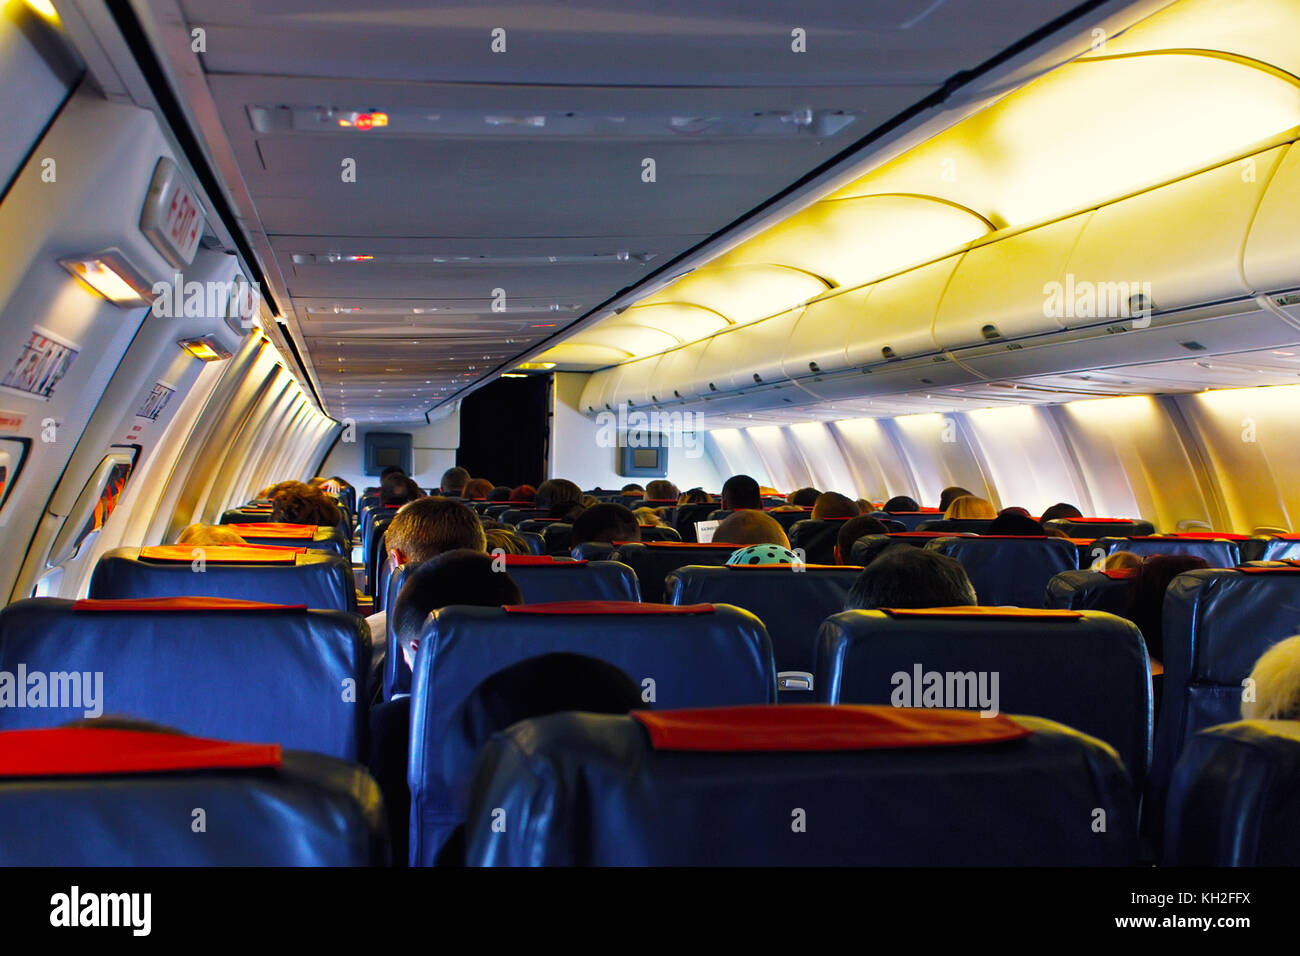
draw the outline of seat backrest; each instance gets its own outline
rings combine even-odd
[[[618,545],[607,542],[585,542],[571,549],[571,556],[579,560],[595,561],[602,560],[610,560]]]
[[[918,526],[924,522],[942,520],[943,516],[942,512],[935,510],[929,511],[907,512],[872,512],[871,516],[881,520],[889,519],[905,526],[900,530],[913,531],[918,530]]]
[[[572,545],[572,527],[570,523],[557,521],[549,523],[540,529],[545,552],[549,555],[568,555]],[[540,530],[526,527],[531,523],[527,521],[522,523],[520,530]]]
[[[628,566],[615,561],[582,561],[551,556],[505,555],[505,568],[518,585],[527,604],[566,601],[640,601],[640,593],[635,572]]]
[[[653,525],[651,526],[643,525],[639,527],[642,542],[643,541],[681,541],[681,537],[673,527]]]
[[[612,602],[579,602],[504,609],[456,606],[439,610],[423,634],[414,667],[408,780],[412,801],[411,862],[428,866],[462,817],[473,756],[446,745],[454,738],[450,725],[469,694],[488,676],[518,661],[558,651],[586,654],[617,666],[645,688],[643,696],[655,707],[708,706],[767,703],[775,701],[775,671],[770,640],[762,622],[745,610],[724,605],[687,608]]]
[[[788,536],[796,524],[811,519],[812,508],[803,508],[795,511],[769,511],[764,512],[770,517],[777,521]],[[795,546],[792,540],[792,547]]]
[[[366,593],[373,597],[379,595],[378,589],[380,570],[386,555],[385,540],[386,532],[395,515],[391,513],[373,519],[363,539],[363,557],[365,572]]]
[[[813,672],[816,644],[822,621],[828,616],[843,610],[847,594],[862,571],[856,567],[804,567],[796,572],[789,564],[763,566],[685,566],[669,572],[666,582],[667,595],[673,605],[687,605],[701,603],[728,604],[745,608],[764,622],[772,641],[778,672],[790,671]]]
[[[1062,531],[1070,538],[1086,538],[1148,536],[1154,534],[1154,527],[1150,521],[1119,518],[1082,517],[1071,519],[1052,519],[1046,522],[1045,526]]]
[[[1127,609],[1130,582],[1136,575],[1136,569],[1125,568],[1106,571],[1076,570],[1064,571],[1053,576],[1047,586],[1044,602],[1046,608],[1104,611],[1121,617]]]
[[[386,645],[383,664],[383,700],[388,701],[397,693],[410,693],[410,669],[398,644],[396,633],[393,625],[395,604],[411,565],[404,565],[391,571],[387,583],[383,608],[385,615]]]
[[[346,557],[350,560],[350,549],[344,536],[336,527],[265,522],[244,524],[231,522],[227,525],[248,543],[298,547],[324,551]]]
[[[516,534],[529,548],[532,554],[537,555],[542,555],[546,553],[544,540],[541,534],[536,532],[521,531],[517,531]]]
[[[1043,608],[1047,583],[1059,572],[1078,569],[1078,549],[1071,541],[1053,537],[980,536],[939,538],[927,543],[926,548],[949,556],[961,563],[974,587],[979,603],[986,606],[1005,605],[1032,608]]]
[[[148,720],[199,736],[267,742],[352,760],[363,759],[367,716],[365,686],[371,657],[365,622],[354,614],[214,599],[122,600],[118,601],[39,599],[19,600],[0,611],[0,672],[29,677],[26,706],[0,707],[0,730],[44,728],[103,713]],[[43,686],[44,705],[35,703],[35,687]]]
[[[892,532],[885,535],[863,535],[855,540],[847,557],[848,562],[860,567],[865,565],[870,551],[874,551],[883,539],[888,539],[889,543],[905,544],[917,547],[924,547],[934,540],[942,538],[950,538],[955,536],[945,532],[913,532]]]
[[[239,524],[270,523],[272,516],[272,511],[269,507],[265,508],[255,508],[246,506],[241,508],[229,509],[222,514],[219,520],[220,525]]]
[[[612,552],[610,559],[632,567],[638,578],[642,600],[651,603],[660,603],[666,599],[665,579],[669,572],[688,565],[723,565],[731,555],[742,546],[731,544],[658,542],[621,544]]]
[[[710,514],[717,509],[718,505],[708,502],[679,505],[675,512],[673,524],[683,542],[697,542],[695,523],[707,520]]]
[[[531,506],[516,506],[501,512],[497,517],[501,522],[518,526],[521,521],[536,518],[551,518],[550,510]]]
[[[814,520],[806,518],[795,522],[787,529],[791,548],[803,551],[805,563],[836,565],[835,551],[838,535],[848,518]]]
[[[187,545],[144,548],[120,548],[107,551],[97,562],[87,591],[90,598],[109,599],[202,596],[298,604],[321,610],[356,611],[356,600],[350,561],[335,554],[304,549],[252,548],[221,546],[193,547]]]
[[[1152,723],[1152,689],[1147,652],[1141,633],[1133,623],[1103,612],[980,608],[936,608],[924,611],[846,611],[826,619],[819,637],[815,675],[817,699],[824,702],[960,707],[1035,715],[1060,722],[1106,741],[1118,751],[1136,785],[1140,787],[1150,762]]]
[[[637,712],[628,716],[564,713],[520,722],[488,741],[477,764],[466,827],[468,865],[785,865],[888,866],[1133,865],[1137,857],[1135,797],[1131,783],[1113,748],[1059,724],[1033,717],[982,718],[968,713],[809,705],[792,707]],[[1092,832],[1100,808],[1107,814],[1105,832]]]
[[[1300,815],[1295,811],[1300,798],[1300,721],[1257,720],[1234,722],[1202,730],[1190,738],[1174,770],[1168,796],[1164,861],[1179,866],[1295,866],[1300,859]]]
[[[1154,812],[1161,811],[1173,768],[1188,741],[1201,729],[1240,719],[1243,687],[1259,657],[1276,643],[1300,632],[1300,567],[1283,566],[1274,568],[1196,570],[1179,575],[1169,584],[1163,607],[1164,683],[1147,802]]]
[[[993,519],[949,519],[938,518],[930,520],[923,521],[915,526],[915,530],[920,531],[961,532],[982,534],[987,530]]]
[[[1300,558],[1300,534],[1289,534],[1271,537],[1263,541],[1263,545],[1259,552],[1258,559],[1271,561],[1295,559]]]
[[[1107,554],[1120,550],[1128,551],[1143,557],[1156,554],[1185,555],[1203,558],[1211,568],[1233,568],[1241,561],[1240,550],[1242,542],[1250,539],[1243,534],[1234,539],[1185,535],[1114,538],[1110,537],[1098,538],[1092,548],[1103,548]]]
[[[519,521],[516,526],[518,531],[539,533],[545,536],[545,532],[553,525],[565,524],[560,518],[542,517],[539,518],[526,518]]]
[[[0,866],[134,867],[217,866],[379,866],[388,864],[388,841],[379,788],[366,771],[355,763],[272,745],[235,743],[161,733],[95,728],[61,728],[0,732]],[[204,828],[195,829],[196,808],[202,808]]]

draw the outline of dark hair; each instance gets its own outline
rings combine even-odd
[[[932,551],[906,545],[887,550],[865,567],[852,587],[845,604],[846,610],[888,608],[922,608],[975,605],[978,597],[962,565],[951,557]]]
[[[939,505],[940,510],[946,512],[951,503],[960,497],[967,496],[975,496],[974,492],[959,486],[951,486],[944,489],[941,493]]]
[[[380,473],[381,480],[391,474],[405,474],[404,470],[397,466],[390,466],[392,465],[384,467]]]
[[[517,584],[507,572],[494,570],[494,559],[482,551],[456,549],[442,554],[418,565],[408,575],[393,605],[393,621],[387,622],[402,643],[419,640],[431,611],[454,604],[491,607],[524,603]]]
[[[512,490],[507,486],[495,486],[486,496],[486,500],[490,502],[505,501],[510,500]]]
[[[577,505],[581,504],[583,495],[581,489],[572,481],[563,478],[546,480],[537,488],[534,501],[537,508],[547,510],[552,517],[564,517]]]
[[[398,549],[412,563],[424,562],[443,553],[459,549],[469,549],[484,553],[486,542],[483,528],[473,509],[460,502],[446,498],[426,497],[402,506],[386,529],[384,546],[389,550]]]
[[[694,487],[684,492],[679,498],[679,503],[683,504],[688,503],[709,503],[711,500],[709,494],[699,487]]]
[[[633,512],[625,506],[615,503],[601,503],[583,510],[573,521],[571,542],[573,547],[589,542],[640,541],[640,531],[637,519]]]
[[[821,493],[817,489],[810,487],[805,487],[790,493],[787,497],[787,503],[794,506],[807,507],[814,506]]]
[[[515,501],[534,501],[536,493],[536,489],[531,485],[525,484],[516,487],[512,489],[508,500]]]
[[[337,504],[316,490],[308,488],[306,492],[290,489],[272,495],[272,522],[278,522],[324,526],[336,526],[342,521],[342,513]]]
[[[645,499],[660,501],[675,500],[679,497],[679,490],[673,483],[665,479],[657,479],[647,483]]]
[[[400,506],[423,497],[423,493],[415,481],[401,473],[389,475],[382,480],[379,497],[381,505],[386,506],[396,505]]]
[[[642,485],[635,483],[630,483],[623,486],[621,490],[621,494],[629,494],[633,492],[642,492],[643,495],[645,490]]]
[[[1162,611],[1166,590],[1175,577],[1185,572],[1207,568],[1208,564],[1204,559],[1189,555],[1155,554],[1146,557],[1129,583],[1127,602],[1124,616],[1139,626],[1151,657],[1163,661]]]
[[[990,535],[1035,536],[1045,535],[1045,531],[1042,525],[1029,516],[1020,514],[1008,509],[1004,511],[990,522],[984,533]]]
[[[920,510],[919,505],[916,500],[908,496],[901,495],[890,498],[883,506],[882,510],[889,513],[900,512],[916,512]]]
[[[723,510],[762,509],[761,495],[758,483],[751,477],[747,475],[735,475],[726,480],[722,488],[722,506]]]
[[[856,503],[851,499],[841,494],[833,492],[825,492],[817,497],[813,506],[812,517],[821,520],[833,518],[850,518],[859,515],[860,511]]]
[[[846,564],[855,564],[865,567],[871,564],[874,560],[893,548],[914,548],[915,546],[890,537],[886,534],[879,535],[863,535],[850,545],[848,554],[844,556]]]
[[[467,470],[459,466],[454,466],[444,472],[440,480],[440,490],[445,494],[462,492],[471,477]]]
[[[852,545],[859,538],[866,535],[882,535],[887,533],[886,526],[876,519],[866,515],[859,515],[844,522],[838,532],[836,546],[841,564],[847,564],[850,560]]]
[[[1058,502],[1045,510],[1040,517],[1040,521],[1045,524],[1048,520],[1063,519],[1072,519],[1082,517],[1081,511],[1076,507],[1070,504],[1062,502]]]

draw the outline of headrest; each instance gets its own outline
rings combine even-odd
[[[290,547],[242,545],[200,546],[194,545],[163,545],[140,548],[139,560],[163,563],[192,563],[195,559],[194,550],[201,551],[203,560],[208,563],[271,564],[294,564],[297,555],[305,553],[306,548]]]
[[[1248,574],[1277,574],[1300,573],[1300,560],[1294,559],[1286,559],[1277,561],[1263,562],[1256,562],[1239,566],[1235,570]]]
[[[714,542],[706,543],[671,541],[658,541],[646,542],[615,542],[620,545],[640,545],[648,549],[655,550],[690,549],[712,549],[719,550],[724,549],[733,551],[746,546],[738,544]]]
[[[181,596],[169,597],[114,599],[83,599],[73,602],[72,611],[155,611],[159,612],[176,611],[242,611],[275,612],[304,611],[308,607],[304,604],[277,604],[218,597]]]
[[[957,606],[920,609],[905,609],[879,608],[881,612],[892,618],[986,619],[991,620],[1040,620],[1044,621],[1075,620],[1084,617],[1080,612],[1066,609],[1043,609],[997,606]]]
[[[279,768],[282,754],[280,745],[229,742],[167,733],[84,727],[0,731],[0,777],[74,776],[242,768]]]
[[[988,719],[972,711],[907,709],[883,706],[809,704],[797,706],[751,706],[633,712],[629,714],[646,728],[654,750],[726,752],[733,751],[831,751],[986,744],[1025,737],[1033,732],[1001,714]]]
[[[279,538],[313,538],[317,531],[317,525],[274,522],[248,524],[232,523],[225,526],[242,535],[245,534],[256,537]]]
[[[564,560],[548,555],[524,555],[504,554],[506,567],[541,566],[580,567],[587,564],[587,560]]]
[[[505,606],[504,610],[509,613],[521,614],[576,615],[628,615],[711,614],[716,610],[712,604],[676,605],[615,601],[565,601],[523,605]]]

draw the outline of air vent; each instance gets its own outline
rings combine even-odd
[[[763,378],[757,373],[753,373],[752,378],[755,383],[761,383]]]
[[[1023,347],[1022,345],[1013,343],[1006,344],[1006,350],[1011,351],[1021,350]]]
[[[892,360],[896,358],[896,354],[892,348],[888,346],[881,348],[881,353],[884,358],[888,360]]]
[[[815,374],[820,374],[821,371],[819,365],[813,361],[809,361],[808,366],[810,371]]]
[[[716,392],[717,388],[714,383],[710,382],[708,386],[711,392]]]
[[[932,363],[945,363],[948,359],[944,356],[936,356],[932,358]]]
[[[995,325],[991,324],[986,324],[981,329],[982,336],[987,340],[992,340],[1000,338],[1001,334]]]
[[[1179,345],[1187,350],[1197,352],[1207,350],[1207,347],[1201,343],[1194,341],[1187,341],[1185,342],[1180,342]]]
[[[867,375],[873,374],[871,369],[867,367],[862,367],[861,370],[862,374]]]
[[[1284,307],[1295,305],[1300,305],[1300,291],[1279,296],[1274,300],[1276,305]]]
[[[1105,327],[1107,334],[1121,334],[1129,331],[1129,327],[1126,325],[1114,325]]]

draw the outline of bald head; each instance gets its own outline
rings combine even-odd
[[[768,514],[755,510],[742,510],[734,513],[722,521],[714,532],[713,541],[739,545],[774,544],[789,549],[789,541],[780,524]]]

